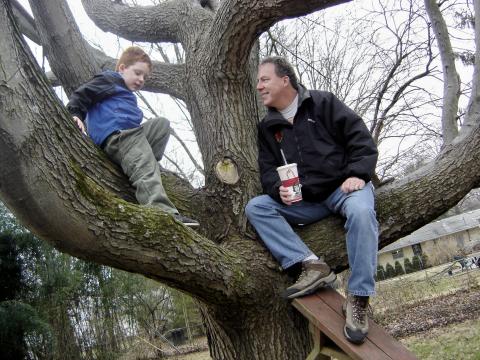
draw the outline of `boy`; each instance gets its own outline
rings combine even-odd
[[[170,133],[170,128],[168,120],[164,118],[156,118],[141,124],[143,114],[137,104],[136,96],[133,92],[141,89],[152,68],[152,63],[149,57],[141,48],[132,46],[124,50],[117,63],[115,72],[108,70],[97,75],[90,81],[78,88],[71,96],[67,108],[72,115],[74,120],[83,133],[88,134],[96,144],[102,148],[113,161],[119,164],[136,190],[136,197],[139,204],[159,207],[187,226],[199,226],[198,222],[182,215],[178,211],[168,198],[162,185],[158,161],[162,158]]]

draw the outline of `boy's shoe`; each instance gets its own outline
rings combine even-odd
[[[192,219],[180,214],[175,214],[173,215],[176,220],[181,222],[186,226],[193,227],[197,227],[199,226],[199,222],[193,219]]]
[[[349,294],[342,307],[343,312],[346,318],[344,329],[344,335],[349,341],[355,344],[359,344],[363,343],[368,333],[368,318],[367,313],[369,298],[368,296],[358,296]]]
[[[313,293],[319,288],[332,284],[336,279],[336,275],[324,261],[319,259],[320,260],[310,260],[302,263],[302,271],[296,283],[286,289],[283,295],[284,298],[291,299]]]

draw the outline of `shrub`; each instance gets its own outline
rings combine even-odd
[[[415,272],[415,269],[414,269],[412,264],[409,258],[406,258],[404,261],[404,265],[405,273],[409,274],[410,273]]]
[[[397,261],[399,260],[395,261],[395,272],[396,276],[404,275],[405,273],[405,272],[399,261]]]
[[[414,271],[417,271],[422,270],[422,261],[418,255],[415,255],[412,259],[412,265],[414,269]]]
[[[375,278],[376,282],[377,281],[385,280],[386,278],[386,274],[384,269],[382,265],[378,265],[377,268]]]
[[[389,263],[386,264],[386,269],[385,274],[386,272],[386,278],[392,278],[396,276],[395,270],[391,264]]]

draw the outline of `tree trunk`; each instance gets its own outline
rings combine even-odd
[[[291,306],[286,300],[278,299],[266,299],[264,304],[240,309],[239,313],[230,311],[224,308],[209,308],[203,311],[211,356],[215,359],[236,360],[249,360],[253,359],[264,360],[294,359],[302,360],[306,358],[313,344],[308,328],[308,323],[302,315]]]

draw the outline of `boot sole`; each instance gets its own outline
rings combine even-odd
[[[330,285],[335,281],[337,276],[334,272],[331,272],[330,274],[325,277],[320,279],[313,283],[309,286],[298,292],[286,296],[287,299],[294,299],[294,298],[308,295],[314,292],[319,288],[321,287],[325,287]]]
[[[345,338],[350,342],[354,344],[359,345],[364,343],[365,339],[368,335],[368,332],[367,334],[363,334],[357,339],[355,339],[351,337],[348,335],[346,325],[345,325],[343,330]]]

